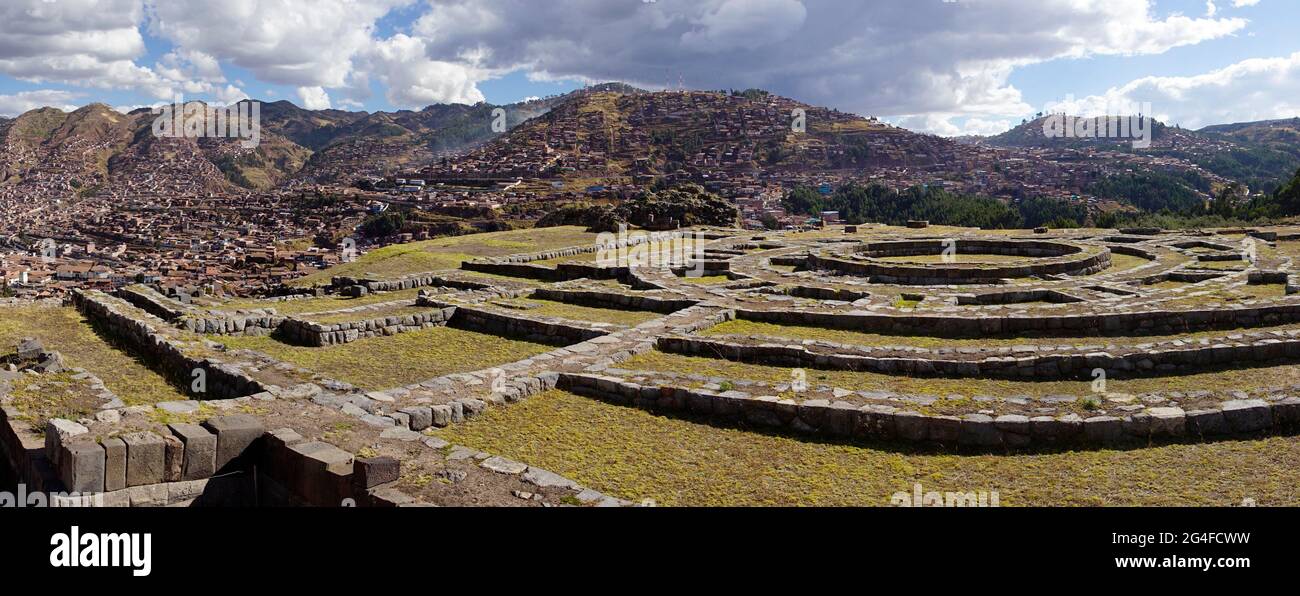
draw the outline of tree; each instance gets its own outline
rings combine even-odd
[[[360,227],[361,232],[366,236],[371,238],[390,236],[401,232],[406,223],[405,214],[390,211],[370,216],[364,220]]]
[[[815,189],[805,186],[799,186],[789,192],[783,201],[783,205],[788,212],[795,214],[813,215],[822,212],[824,205],[822,195]]]

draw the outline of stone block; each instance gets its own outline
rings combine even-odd
[[[67,441],[61,444],[59,475],[67,491],[81,493],[98,493],[104,491],[105,469],[105,454],[103,446],[86,437]]]
[[[161,483],[165,477],[165,443],[162,437],[150,432],[140,432],[121,436],[127,447],[127,458],[126,483],[128,487],[135,487]]]
[[[367,490],[376,486],[397,481],[400,474],[400,462],[392,457],[382,456],[371,458],[362,458],[356,459],[353,468],[353,480],[354,486],[362,490]]]
[[[184,453],[181,480],[192,481],[210,477],[216,472],[215,459],[217,447],[217,437],[206,429],[199,425],[183,423],[169,425],[171,432],[184,444]]]
[[[431,421],[432,425],[440,428],[448,426],[451,422],[451,408],[447,405],[435,405],[430,408],[431,412]]]
[[[407,415],[409,419],[409,428],[413,431],[421,431],[432,426],[432,410],[427,405],[400,409],[399,412]]]
[[[239,414],[233,415],[213,417],[202,425],[217,436],[217,446],[215,458],[215,467],[218,472],[230,468],[238,467],[244,462],[243,455],[256,448],[258,441],[264,433],[264,427],[260,419],[250,415]]]
[[[174,505],[181,503],[190,502],[202,496],[209,482],[206,478],[199,480],[188,480],[166,484],[168,493],[167,500],[168,505]]]
[[[1096,416],[1084,420],[1083,426],[1084,438],[1088,444],[1108,445],[1120,442],[1124,435],[1122,421],[1119,417],[1105,416]]]
[[[1227,434],[1229,431],[1228,426],[1221,410],[1194,410],[1186,412],[1186,427],[1189,434],[1196,436],[1209,436]]]
[[[184,459],[184,444],[180,439],[173,435],[164,435],[163,439],[165,443],[164,480],[167,482],[177,482],[182,480]]]
[[[529,467],[525,464],[497,456],[493,456],[483,461],[480,465],[484,468],[498,473],[510,475],[517,475],[526,471]]]
[[[290,468],[298,470],[289,485],[298,496],[311,505],[336,507],[341,505],[342,499],[349,497],[352,493],[349,486],[354,465],[353,455],[332,445],[317,441],[307,441],[290,446]]]
[[[1224,402],[1220,406],[1225,420],[1230,430],[1235,433],[1247,433],[1260,431],[1270,428],[1272,424],[1272,413],[1269,404],[1263,400],[1255,399],[1251,400],[1236,400]]]
[[[1294,428],[1298,424],[1300,424],[1300,398],[1296,397],[1287,397],[1272,404],[1273,412],[1273,423],[1277,426],[1288,429]]]
[[[51,419],[47,421],[45,432],[45,451],[52,465],[57,469],[59,467],[63,443],[79,436],[86,435],[89,431],[85,426],[69,420],[61,419]]]
[[[1181,408],[1173,407],[1155,407],[1146,411],[1151,417],[1151,434],[1155,436],[1170,436],[1174,437],[1183,436],[1186,431],[1186,418],[1185,413]]]
[[[168,499],[168,486],[165,484],[152,484],[150,485],[130,487],[124,491],[128,497],[130,507],[162,507],[167,505]]]
[[[126,444],[120,437],[111,437],[103,440],[102,445],[105,451],[105,491],[118,491],[126,488],[127,452]]]
[[[990,447],[1000,445],[1002,441],[1002,435],[991,416],[980,414],[971,414],[962,418],[959,430],[958,443],[962,445],[978,447]]]

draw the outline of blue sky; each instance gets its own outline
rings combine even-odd
[[[1300,2],[1281,0],[1097,0],[1085,6],[1071,0],[673,0],[283,0],[50,0],[8,0],[0,10],[0,114],[11,115],[45,104],[67,109],[97,101],[122,109],[157,104],[182,91],[186,98],[222,102],[247,97],[269,101],[286,99],[304,107],[378,110],[415,109],[435,102],[512,102],[570,91],[588,82],[622,80],[652,88],[684,81],[689,88],[764,88],[808,102],[881,118],[918,130],[946,134],[997,132],[1050,105],[1080,113],[1125,101],[1152,103],[1156,117],[1193,127],[1233,120],[1296,116],[1299,111],[1300,39],[1292,30],[1300,18]]]
[[[1231,36],[1171,49],[1161,54],[1126,56],[1096,56],[1080,59],[1062,59],[1019,68],[1009,79],[1010,83],[1023,90],[1029,103],[1038,108],[1070,94],[1080,97],[1105,93],[1107,89],[1147,76],[1191,76],[1223,68],[1249,58],[1283,56],[1300,51],[1300,35],[1296,34],[1295,25],[1300,22],[1300,2],[1283,0],[1270,2],[1266,0],[1254,6],[1233,8],[1230,0],[1216,1],[1219,15],[1245,18],[1251,21],[1242,31]],[[1207,7],[1205,0],[1167,0],[1154,3],[1161,14],[1181,13],[1188,15],[1204,15]]]

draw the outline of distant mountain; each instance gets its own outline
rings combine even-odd
[[[137,192],[208,192],[270,189],[295,178],[313,182],[349,182],[359,175],[427,164],[437,156],[476,145],[498,134],[491,130],[497,107],[505,111],[507,128],[544,113],[566,99],[566,95],[507,105],[433,105],[419,111],[374,112],[335,110],[306,110],[286,101],[260,103],[261,137],[258,147],[247,150],[230,138],[156,138],[151,131],[156,116],[148,108],[121,114],[102,104],[92,104],[69,113],[52,107],[36,109],[12,119],[0,119],[0,186],[34,189],[57,195],[91,196],[108,191]]]
[[[1001,134],[980,139],[983,144],[1000,147],[1033,148],[1077,148],[1092,147],[1096,148],[1109,147],[1121,148],[1125,146],[1132,148],[1132,138],[1118,138],[1119,124],[1108,130],[1105,117],[1090,118],[1079,118],[1068,116],[1066,122],[1073,122],[1091,120],[1092,130],[1099,131],[1095,137],[1057,136],[1049,136],[1049,131],[1062,130],[1051,127],[1050,120],[1061,116],[1046,115],[1023,123]],[[1152,139],[1153,146],[1167,145],[1180,139],[1183,132],[1154,120],[1148,120],[1152,129]],[[1115,136],[1107,136],[1109,130],[1116,130]]]
[[[1295,130],[1300,129],[1300,117],[1282,119],[1226,124],[1213,125],[1202,128],[1197,132],[1216,134],[1231,134],[1249,131],[1255,131],[1273,129],[1280,129]]]
[[[948,139],[915,133],[855,115],[809,105],[759,90],[737,92],[671,91],[658,92],[630,91],[622,87],[591,88],[565,97],[546,114],[529,121],[464,156],[438,163],[433,173],[473,172],[509,176],[557,176],[579,180],[690,177],[703,171],[749,173],[764,169],[834,170],[880,166],[930,165],[948,162],[960,148]]]
[[[1050,137],[1043,131],[1047,116],[1023,123],[1002,134],[981,139],[978,143],[1000,147],[1022,148],[1109,149],[1156,157],[1166,157],[1184,160],[1218,176],[1244,183],[1254,190],[1270,192],[1300,168],[1300,120],[1294,119],[1209,126],[1195,131],[1152,121],[1152,146],[1145,149],[1134,149],[1130,139],[1101,138],[1091,139]],[[1094,127],[1100,121],[1094,118]]]

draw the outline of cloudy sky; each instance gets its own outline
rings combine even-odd
[[[620,80],[648,88],[763,88],[807,102],[880,117],[912,129],[947,135],[999,132],[1042,110],[1102,113],[1128,103],[1150,102],[1154,116],[1186,127],[1300,115],[1300,1],[1283,0],[224,0],[4,0],[0,7],[0,115],[13,115],[45,104],[66,109],[98,101],[122,109],[171,101],[175,96],[219,102],[286,99],[304,107],[378,110],[417,109],[434,102],[511,102],[569,91],[587,83]]]

